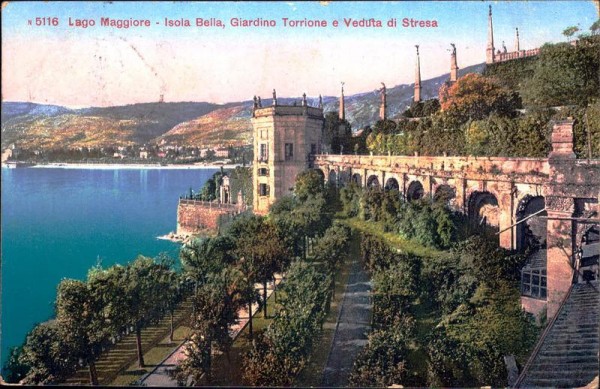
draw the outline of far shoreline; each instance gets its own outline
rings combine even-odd
[[[140,170],[151,169],[174,170],[203,169],[234,169],[237,167],[242,167],[242,164],[138,164],[134,163],[130,164],[110,163],[95,163],[91,164],[87,163],[64,163],[55,162],[51,163],[37,164],[31,166],[21,167],[16,167],[17,169],[28,168],[41,168],[78,169],[101,170],[120,170],[125,169]],[[4,162],[1,168],[10,168]]]

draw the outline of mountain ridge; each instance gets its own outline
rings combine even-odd
[[[141,103],[110,107],[69,108],[56,105],[47,105],[28,102],[2,102],[1,116],[2,124],[2,149],[14,144],[21,148],[34,149],[122,146],[150,144],[167,144],[206,147],[221,146],[237,146],[251,143],[252,129],[250,120],[253,102],[248,100],[221,104],[202,102],[171,102]],[[345,97],[346,117],[354,131],[377,122],[379,113],[379,92],[375,90],[358,93]],[[401,84],[387,89],[388,117],[393,120],[412,104],[414,84]],[[439,87],[450,77],[447,73],[421,82],[423,100],[437,97]],[[324,113],[338,111],[338,96],[323,96]],[[459,76],[472,72],[481,73],[485,66],[482,62],[459,70]],[[301,97],[278,98],[278,103],[288,105],[301,104]],[[318,105],[318,98],[307,98],[308,105]],[[263,99],[263,106],[271,105],[271,99]]]

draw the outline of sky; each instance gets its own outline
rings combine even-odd
[[[280,97],[312,96],[337,96],[343,81],[346,95],[377,90],[383,81],[389,87],[414,82],[415,44],[420,46],[422,80],[450,72],[450,43],[456,44],[459,68],[485,61],[488,6],[492,5],[496,48],[500,48],[504,40],[509,52],[514,46],[515,27],[519,28],[521,49],[535,48],[547,42],[564,42],[563,29],[575,25],[585,32],[598,17],[598,9],[594,1],[568,1],[364,2],[218,2],[9,2],[2,5],[2,101],[25,101],[74,107],[109,106],[158,101],[163,94],[165,102],[198,101],[221,103],[248,100],[257,95],[269,98],[274,87]],[[101,18],[124,20],[149,20],[150,26],[119,28],[101,25]],[[233,27],[232,18],[275,21],[276,27]],[[283,19],[327,21],[327,27],[284,26]],[[372,18],[381,21],[382,27],[347,27],[345,22]],[[404,18],[436,22],[438,27],[402,27]],[[224,26],[196,27],[196,18],[220,20]],[[167,27],[165,19],[172,21],[189,20],[191,27]],[[76,26],[78,21],[91,21],[86,28]],[[389,19],[396,19],[396,26],[387,26]]]

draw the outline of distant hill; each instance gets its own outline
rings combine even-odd
[[[168,131],[179,123],[196,118],[224,106],[216,104],[187,102],[177,103],[149,103],[103,108],[98,107],[79,109],[71,109],[57,106],[15,102],[2,102],[2,148],[14,142],[25,148],[82,147],[96,147],[129,145],[146,143]]]
[[[22,148],[57,148],[121,146],[149,143],[160,143],[197,146],[238,145],[251,143],[252,131],[250,120],[253,101],[247,101],[220,105],[202,102],[160,103],[149,103],[100,108],[71,109],[64,107],[23,102],[2,102],[2,149],[15,142]],[[346,117],[355,131],[378,121],[380,95],[375,90],[346,97]],[[387,88],[388,118],[397,118],[413,101],[413,84],[403,84]],[[450,77],[446,74],[422,82],[422,98],[427,99],[437,97],[439,87]],[[337,96],[324,96],[323,103],[325,112],[335,111],[339,109]],[[483,63],[459,70],[459,76],[471,72],[480,73],[486,68]],[[280,104],[301,104],[301,98],[278,98]],[[308,100],[308,104],[316,106],[318,102],[314,98]],[[263,107],[271,104],[271,99],[263,99]]]

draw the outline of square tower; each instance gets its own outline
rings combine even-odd
[[[255,107],[252,119],[254,141],[253,185],[253,209],[256,214],[267,214],[271,204],[277,199],[292,192],[297,174],[312,166],[315,155],[321,152],[322,129],[324,120],[322,108],[308,107],[304,99],[302,106],[275,105],[267,107]]]

